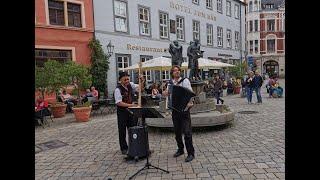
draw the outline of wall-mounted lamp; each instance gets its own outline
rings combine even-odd
[[[114,45],[111,44],[111,41],[110,41],[107,46],[108,57],[112,56],[114,49]]]

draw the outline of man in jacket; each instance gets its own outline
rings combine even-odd
[[[255,75],[253,79],[254,91],[256,92],[257,98],[257,103],[260,104],[262,103],[261,91],[261,87],[263,83],[263,79],[261,75],[260,75],[258,71],[255,71]]]

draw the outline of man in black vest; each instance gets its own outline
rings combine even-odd
[[[134,93],[137,92],[138,85],[133,84],[129,79],[129,76],[127,72],[120,72],[119,76],[119,80],[120,82],[114,92],[115,102],[117,106],[117,117],[118,125],[119,137],[120,149],[123,155],[127,154],[128,148],[128,146],[126,140],[126,130],[130,127],[135,126],[137,123],[137,119],[133,118],[133,114],[132,116],[127,109],[129,107],[134,107],[138,104],[134,104],[133,101]]]
[[[172,118],[174,127],[175,137],[177,143],[178,149],[176,153],[175,152],[174,157],[177,157],[184,154],[184,145],[182,139],[182,132],[184,135],[185,144],[188,154],[187,159],[186,157],[185,162],[189,162],[193,160],[194,158],[194,149],[192,141],[192,133],[191,124],[190,109],[193,105],[193,103],[189,102],[184,112],[180,112],[173,110],[172,111]],[[172,97],[170,97],[171,92],[173,88],[169,88],[169,86],[172,87],[172,85],[178,85],[187,88],[192,91],[193,91],[189,79],[180,77],[181,70],[179,66],[173,66],[170,73],[172,78],[169,82],[169,84],[167,90],[163,92],[164,97],[165,96],[169,96],[169,104],[171,101]]]

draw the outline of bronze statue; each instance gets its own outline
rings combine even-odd
[[[189,46],[187,50],[187,55],[189,58],[188,68],[190,69],[189,79],[192,80],[200,80],[199,71],[198,58],[203,57],[203,51],[200,50],[200,45],[199,40],[196,39],[194,42],[191,41]]]
[[[182,47],[178,42],[176,39],[175,41],[172,41],[174,42],[170,44],[169,49],[169,53],[171,54],[172,60],[172,66],[177,65],[178,65],[180,68],[183,61],[182,52]]]

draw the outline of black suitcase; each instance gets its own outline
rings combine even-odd
[[[129,143],[128,157],[130,158],[134,158],[137,162],[138,160],[138,159],[142,157],[146,157],[148,152],[149,152],[149,146],[147,142],[147,126],[145,131],[142,126],[133,126],[128,129]]]

